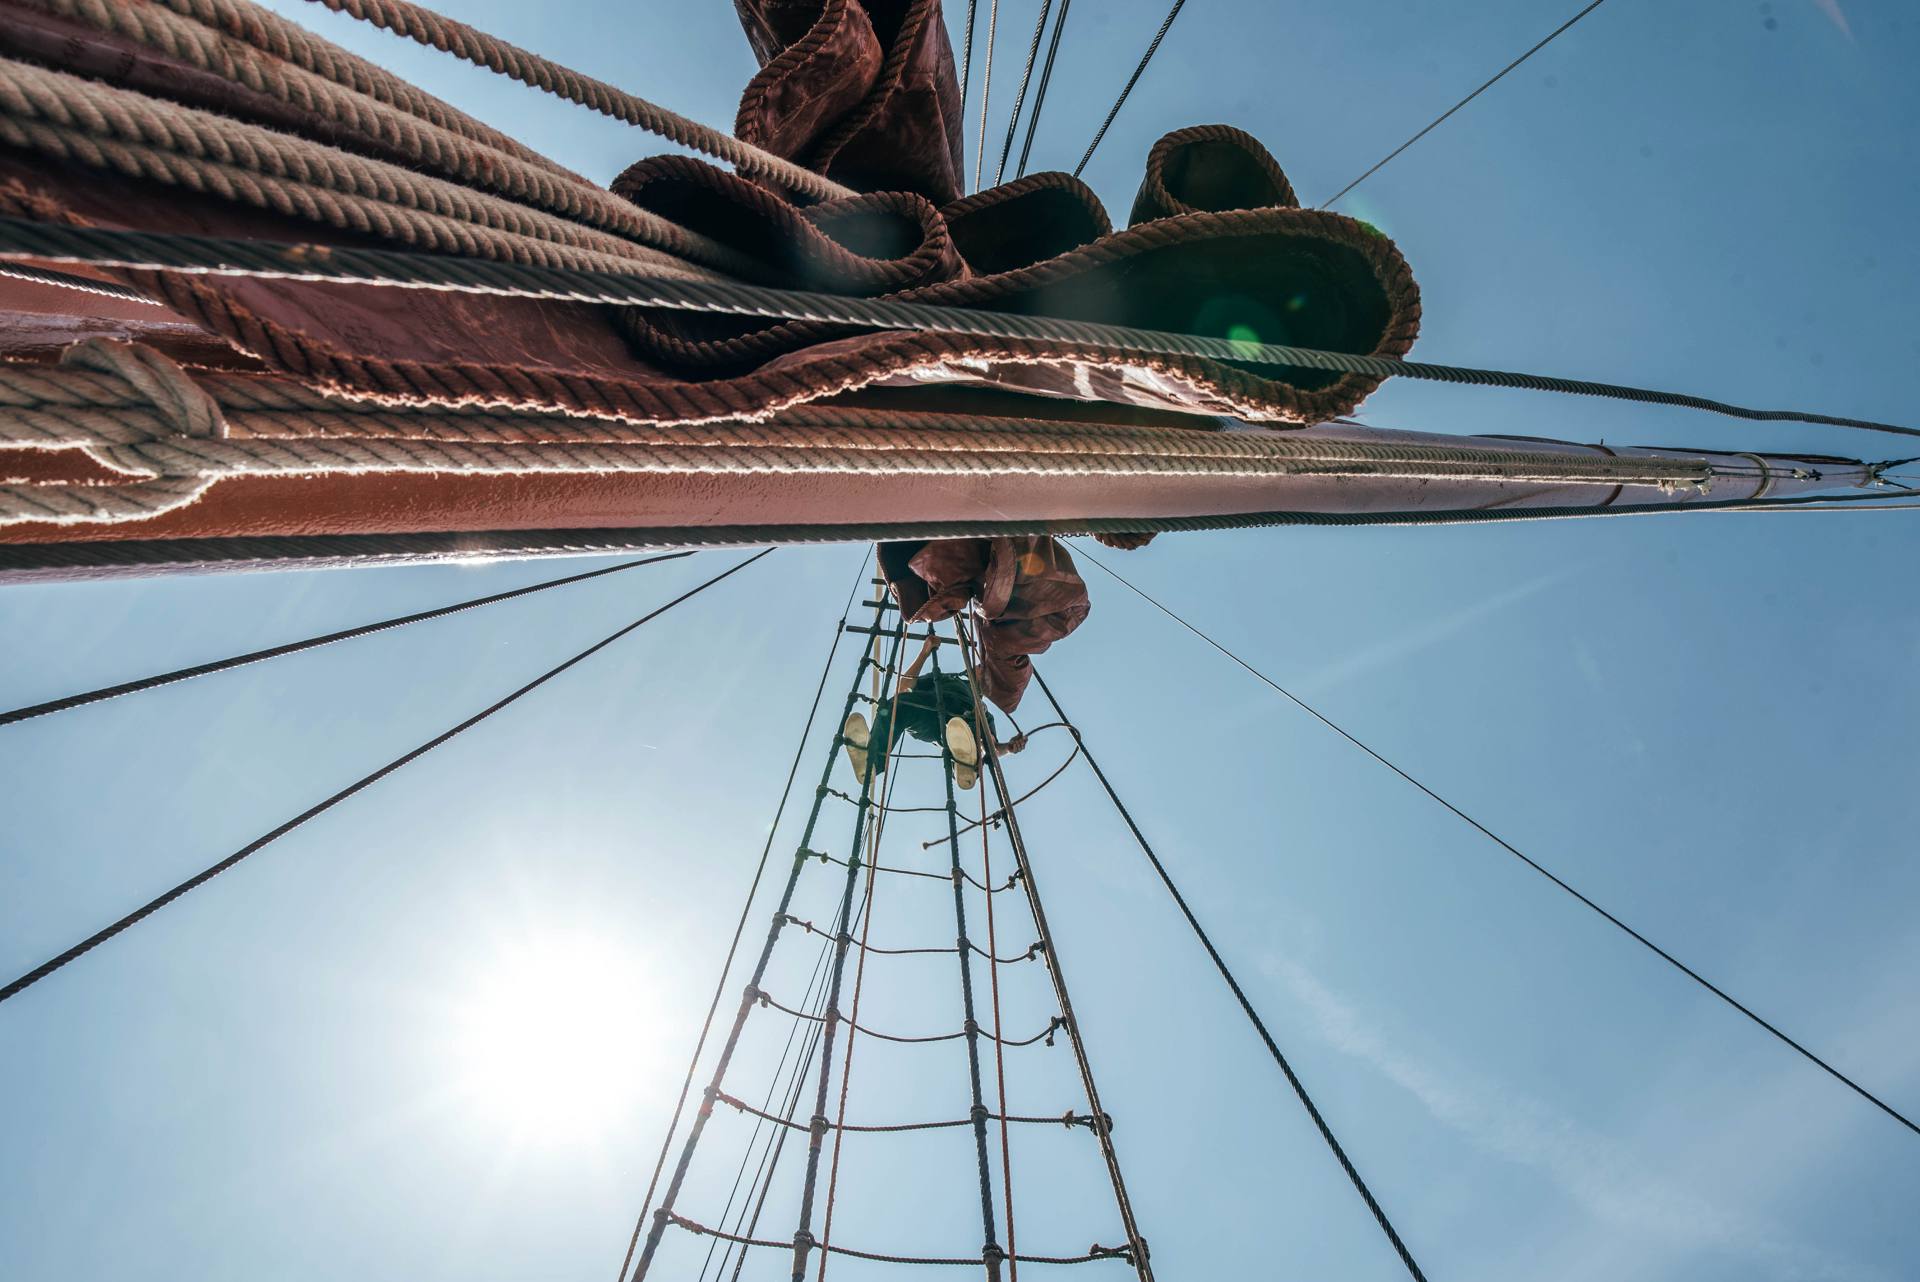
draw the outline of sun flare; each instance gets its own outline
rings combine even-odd
[[[636,1104],[654,1065],[652,978],[632,951],[580,934],[555,933],[500,949],[458,1009],[451,1045],[460,1092],[484,1122],[514,1131],[521,1139],[564,1143],[584,1139]]]

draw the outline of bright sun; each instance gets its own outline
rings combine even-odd
[[[633,1108],[655,1069],[654,1012],[651,978],[631,952],[580,934],[556,933],[502,947],[455,1014],[452,1049],[460,1092],[486,1123],[512,1130],[519,1139],[544,1143],[577,1141],[605,1128],[612,1118]]]

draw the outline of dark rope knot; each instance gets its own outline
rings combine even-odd
[[[991,1117],[991,1113],[983,1103],[975,1103],[969,1111],[970,1118],[977,1123],[983,1123]]]
[[[809,1122],[809,1132],[817,1138],[825,1135],[830,1128],[831,1124],[828,1118],[823,1114],[816,1114]]]
[[[990,1240],[982,1248],[982,1261],[989,1266],[994,1266],[1004,1262],[1007,1257],[1005,1251],[995,1242]]]
[[[1044,1038],[1045,1044],[1050,1047],[1055,1045],[1055,1033],[1066,1028],[1067,1024],[1064,1016],[1056,1015],[1050,1020],[1047,1033]]]

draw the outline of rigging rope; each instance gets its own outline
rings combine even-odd
[[[1151,61],[1184,5],[1185,0],[1175,0],[1171,8],[1150,42],[1145,52],[1103,121],[1083,156],[1072,172],[1075,177],[1080,176],[1122,108],[1128,97]]]
[[[1086,751],[1082,733],[1074,726],[1036,668],[1033,677],[1057,714],[1069,723],[1070,731],[1082,747],[1084,757],[1154,869],[1300,1101],[1315,1126],[1415,1282],[1425,1282],[1425,1275],[1326,1121],[1251,1002],[1090,751]]]
[[[950,855],[958,952],[967,1032],[972,1113],[986,1253],[1000,1254],[995,1235],[985,1105],[979,1055],[971,960],[957,831],[956,765],[946,731],[949,719],[945,703],[946,683],[941,680],[940,646],[935,645],[931,655],[935,683],[936,713]],[[1003,1024],[999,999],[998,965],[989,966],[999,1112],[1006,1114],[1004,1046],[999,1034]],[[1011,1257],[1016,1251],[1007,1126],[1003,1121],[1000,1130],[1007,1243],[1004,1254]],[[977,766],[979,756],[993,751],[992,743],[985,741],[986,720],[980,716],[976,695],[972,712]],[[997,952],[993,930],[993,894],[984,895],[989,933],[988,958]],[[991,862],[982,862],[982,884],[991,884]],[[989,1260],[989,1276],[997,1279],[998,1265]],[[1009,1274],[1017,1272],[1017,1263],[1008,1262]],[[1055,1023],[1048,1023],[1049,1044]]]
[[[774,817],[758,861],[719,976],[667,1128],[643,1202],[643,1210],[635,1225],[616,1282],[624,1281],[645,1222],[645,1208],[650,1206],[683,1112],[700,1057],[703,1052],[754,901],[762,881],[778,829],[789,799],[843,634],[842,629],[865,574],[867,554],[863,553],[857,564],[854,584],[833,629],[834,634]]]
[[[1321,210],[1328,208],[1380,170],[1477,97],[1600,6],[1606,0],[1592,0],[1587,5],[1492,77],[1445,111],[1382,159],[1318,206]]]
[[[1049,13],[1052,0],[1042,0],[1013,107],[1009,119],[1003,149],[996,168],[995,185],[1000,185],[1004,178],[1004,172],[1010,156]]]
[[[973,181],[973,190],[978,191],[980,187],[984,161],[984,151],[997,27],[998,0],[990,0],[985,60],[983,66],[983,88],[980,109],[980,125],[977,131],[977,142]]]
[[[850,189],[772,153],[694,121],[637,96],[563,66],[468,25],[403,0],[313,0],[327,8],[367,22],[613,118],[618,119],[734,165],[741,172],[819,199],[854,195]]]
[[[1035,878],[997,752],[982,753],[997,802],[1005,812],[1008,838],[1026,894],[1041,949],[1046,953],[1048,973],[1092,1116],[1109,1117],[1102,1105],[1064,974]],[[1146,1244],[1139,1230],[1109,1128],[1103,1128],[1099,1135],[1101,1153],[1128,1244],[1126,1250],[1141,1282],[1153,1282],[1153,1273]],[[977,724],[987,724],[981,704],[975,649],[964,618],[955,617],[955,629],[972,689]],[[951,845],[957,850],[957,838]]]
[[[243,847],[1,988],[0,1003],[8,1000],[300,826],[474,726],[647,623],[775,551],[771,547],[740,562],[605,637],[463,721],[369,773]]]
[[[889,772],[882,794],[880,807],[868,816],[868,853],[867,876],[860,915],[862,924],[852,1003],[848,1020],[849,1031],[842,1066],[834,1141],[822,1224],[821,1243],[830,1244],[854,1051],[859,1012],[864,990],[864,976],[870,949],[870,931],[877,884],[877,869],[889,805],[899,774],[898,769]],[[888,704],[889,734],[899,715],[900,673],[889,671],[894,686]],[[828,1253],[822,1250],[817,1276],[819,1282],[825,1281]]]
[[[646,307],[891,329],[961,333],[982,337],[1049,341],[1108,349],[1124,354],[1156,354],[1458,384],[1556,392],[1703,410],[1750,421],[1794,421],[1920,437],[1920,428],[1798,410],[1756,409],[1693,395],[1585,380],[1396,359],[1024,315],[786,290],[735,282],[641,277],[457,257],[329,247],[324,255],[279,243],[60,226],[0,218],[0,254],[146,270],[451,290],[506,296]]]
[[[1047,54],[1043,64],[1039,83],[1035,91],[1035,100],[1029,118],[1016,177],[1025,176],[1038,122],[1045,99],[1071,0],[1061,0]]]
[[[1444,797],[1176,613],[1083,550],[1082,554],[1115,580],[1417,790],[1610,923],[1710,993],[1909,1130],[1920,1135],[1920,1126],[1674,956]]]
[[[433,619],[652,564],[693,555],[690,550],[628,562],[583,573],[548,580],[506,591],[260,650],[1,712],[0,722],[2,726],[260,662]]]
[[[806,861],[816,854],[810,849],[828,791],[827,781],[839,755],[830,748],[789,873],[766,938],[742,996],[727,1037],[716,1058],[707,1090],[719,1091],[758,996]],[[712,1111],[704,1107],[696,1112],[658,1207],[652,1210],[652,1223],[631,1276],[637,1282],[647,1275],[691,1166],[693,1157]],[[839,933],[844,935],[859,866],[862,806],[856,816],[852,847],[847,864],[847,894],[842,903]],[[876,661],[863,649],[841,711],[841,728],[853,710],[860,678]],[[827,1069],[831,1066],[832,1035],[836,1021],[829,1019],[819,1024],[824,1048],[818,1112],[823,1111]],[[822,1004],[823,1010],[836,1011],[839,981],[846,949],[834,946],[833,985]],[[810,1146],[805,1206],[810,1220],[811,1191],[817,1169],[818,1144]],[[796,1274],[805,1268],[799,1235],[795,1235]],[[845,743],[844,730],[836,730],[832,747]],[[870,776],[863,783],[862,795],[865,799]],[[641,1220],[645,1222],[649,1211],[643,1205]],[[880,612],[873,613],[877,631]]]

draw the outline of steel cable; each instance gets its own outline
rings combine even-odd
[[[1325,209],[1349,193],[1464,107],[1602,4],[1604,0],[1593,1],[1485,82],[1428,124],[1390,153],[1321,204],[1319,208]]]
[[[1756,409],[1689,394],[1580,379],[1423,362],[1042,317],[876,299],[861,299],[722,281],[653,278],[457,257],[329,247],[323,252],[277,243],[61,226],[0,218],[0,254],[148,270],[452,290],[504,296],[670,309],[887,329],[960,333],[981,337],[1056,342],[1132,354],[1197,357],[1216,361],[1572,394],[1702,410],[1750,421],[1794,421],[1920,437],[1920,428],[1798,410]]]
[[[1115,580],[1417,790],[1669,964],[1691,980],[1915,1134],[1920,1134],[1920,1126],[1664,949],[1412,775],[1163,604],[1082,550],[1082,555]],[[1099,772],[1089,753],[1088,762]]]
[[[1100,126],[1082,158],[1073,171],[1075,177],[1080,176],[1160,46],[1184,5],[1185,0],[1175,0],[1171,8],[1150,42],[1145,52]]]
[[[290,832],[479,723],[662,614],[775,551],[771,547],[735,565],[614,632],[463,721],[364,776],[243,847],[1,988],[0,1002],[4,1002],[99,946]]]
[[[405,626],[647,565],[693,555],[692,551],[682,551],[558,578],[409,615],[400,616],[352,628],[97,689],[0,713],[0,727],[56,712],[68,710],[151,689]]]

